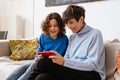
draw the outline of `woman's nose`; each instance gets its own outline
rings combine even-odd
[[[51,26],[51,29],[54,29],[54,26]]]

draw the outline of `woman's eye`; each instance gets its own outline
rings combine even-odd
[[[57,25],[53,26],[55,27],[59,26]]]

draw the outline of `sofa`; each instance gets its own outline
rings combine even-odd
[[[34,61],[33,59],[27,60],[23,60],[15,61],[10,59],[11,52],[9,42],[9,40],[0,40],[0,80],[5,80],[6,75],[7,76],[13,71],[17,68],[18,68],[25,64],[30,63]],[[107,78],[106,76],[106,80],[120,80],[119,74],[119,70],[117,70],[116,65],[117,61],[116,59],[116,55],[118,52],[119,49],[120,51],[120,41],[119,41],[116,39],[112,41],[109,41],[105,42],[105,51],[106,59],[105,63],[106,73]]]
[[[33,59],[23,60],[14,60],[10,59],[11,51],[9,43],[9,40],[0,40],[0,80],[5,80],[6,77],[10,74],[16,69],[26,64],[28,64],[34,62],[34,57]],[[22,39],[25,40],[34,40],[32,39]]]

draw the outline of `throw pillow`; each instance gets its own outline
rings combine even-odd
[[[12,54],[10,55],[10,59],[15,60],[20,60],[33,59],[36,53],[36,51],[38,47],[38,40],[36,37],[35,39],[27,40],[9,40],[10,49]]]
[[[116,65],[117,69],[120,69],[120,51],[116,54],[117,64]]]

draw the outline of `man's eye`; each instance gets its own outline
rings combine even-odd
[[[68,23],[70,24],[74,23],[72,22]]]

